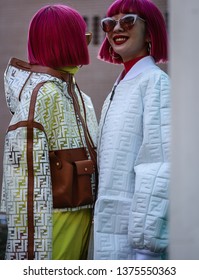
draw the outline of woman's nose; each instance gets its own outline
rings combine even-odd
[[[123,29],[120,24],[120,21],[118,20],[117,19],[116,24],[113,30],[113,31],[122,30],[123,30]]]

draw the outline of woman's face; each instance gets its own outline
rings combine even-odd
[[[138,57],[146,55],[148,54],[148,42],[147,44],[148,39],[146,35],[146,31],[145,22],[139,18],[138,17],[134,24],[130,30],[123,30],[118,21],[117,23],[113,30],[107,33],[107,37],[114,51],[122,57],[124,63],[125,62]],[[118,20],[125,16],[125,14],[121,14],[121,13],[112,17],[113,19]]]

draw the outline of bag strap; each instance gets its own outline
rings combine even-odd
[[[75,85],[78,86],[74,83],[74,79],[72,75],[71,75],[69,79],[69,94],[71,97],[72,98],[75,112],[77,115],[82,125],[84,132],[86,144],[90,155],[95,167],[97,167],[97,155],[96,148],[91,137],[86,121],[86,111],[84,102],[82,96],[81,92],[77,86],[77,88],[80,94],[80,95],[82,102],[85,117],[84,119],[80,111],[80,108],[77,95],[75,92]]]
[[[16,58],[11,58],[8,65],[11,65],[22,70],[27,71],[31,73],[40,73],[47,74],[54,77],[64,80],[67,82],[69,82],[69,78],[70,74],[68,73],[63,73],[59,71],[46,66],[37,65],[31,64],[29,63]]]
[[[94,144],[87,125],[86,118],[86,111],[84,102],[81,91],[80,90],[76,83],[74,81],[74,77],[71,75],[69,78],[69,94],[73,100],[74,108],[76,115],[78,116],[83,128],[85,137],[86,144],[91,158],[94,164],[95,170],[95,197],[94,201],[96,201],[98,193],[98,180],[97,161],[97,153],[96,148]],[[81,113],[77,95],[75,92],[75,86],[76,86],[79,92],[82,103],[83,108],[84,112],[84,119]]]

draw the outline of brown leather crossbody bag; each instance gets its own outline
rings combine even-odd
[[[93,204],[94,201],[91,183],[91,176],[95,171],[95,167],[92,160],[88,159],[85,148],[78,148],[76,149],[66,150],[50,151],[50,162],[51,174],[53,197],[53,204],[54,208],[59,208],[76,207],[86,205]]]

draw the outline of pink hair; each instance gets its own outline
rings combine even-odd
[[[85,35],[86,29],[86,24],[82,16],[75,10],[70,7],[63,5],[47,5],[39,10],[33,17],[30,23],[28,38],[28,59],[31,64],[37,64],[50,67],[55,69],[66,66],[72,66],[85,65],[89,63],[89,57],[87,44]]]
[[[151,42],[151,53],[156,63],[165,62],[168,60],[168,43],[166,25],[163,16],[158,8],[149,0],[116,0],[109,8],[107,12],[107,16],[111,17],[117,14],[122,13],[124,14],[133,13],[137,14],[146,21],[146,31],[149,35]],[[109,52],[110,44],[106,37],[103,42],[99,51],[98,58],[107,62],[118,64],[122,64],[122,58],[117,54],[113,51],[111,56]],[[115,60],[114,57],[118,57]]]

